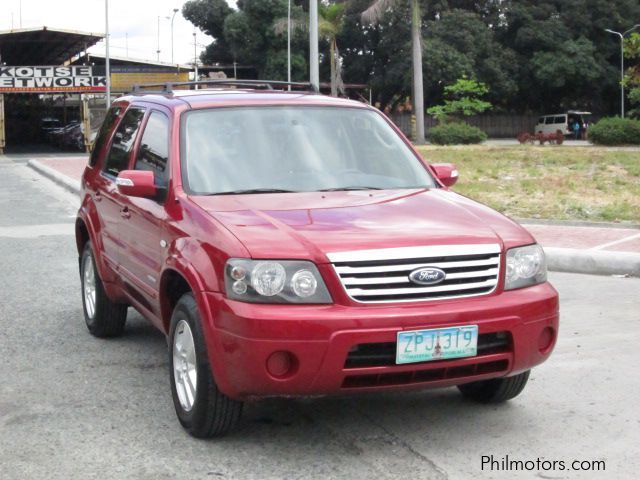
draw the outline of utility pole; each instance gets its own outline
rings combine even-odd
[[[319,90],[319,65],[318,42],[318,0],[310,0],[309,4],[310,26],[309,24],[310,36],[310,82],[315,89]]]
[[[156,49],[157,56],[157,60],[159,63],[160,59],[160,51],[161,53],[160,46],[160,16],[158,16],[157,19],[157,51]]]
[[[193,34],[194,42],[194,81],[198,82],[198,72],[197,51],[197,44],[196,33],[194,30]],[[196,91],[198,89],[198,85],[196,83],[195,87]]]
[[[287,29],[287,81],[291,83],[291,0],[288,0],[288,6]],[[289,85],[288,88],[291,89],[291,85]]]
[[[110,99],[111,95],[110,65],[110,53],[109,48],[110,44],[109,23],[109,10],[108,8],[109,0],[105,0],[105,34],[106,44],[105,65],[106,87],[106,108],[109,109],[111,101]]]
[[[624,118],[625,114],[625,110],[624,105],[625,105],[624,82],[624,38],[627,34],[631,32],[640,26],[640,24],[637,24],[628,30],[622,33],[608,29],[605,29],[606,32],[614,34],[619,36],[620,40],[620,50],[621,72],[621,118]]]
[[[173,65],[174,61],[174,20],[176,13],[180,10],[176,8],[173,9],[173,14],[171,17],[171,62]]]

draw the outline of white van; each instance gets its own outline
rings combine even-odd
[[[565,113],[550,115],[546,115],[539,117],[538,121],[535,127],[535,133],[541,132],[545,134],[555,133],[558,130],[562,131],[564,135],[575,134],[572,128],[576,120],[581,126],[581,131],[584,131],[586,119],[585,117],[591,114],[590,112],[578,111],[571,110]]]

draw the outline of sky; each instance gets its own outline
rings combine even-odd
[[[160,42],[160,61],[171,62],[171,17],[175,8],[179,9],[174,20],[174,63],[192,63],[194,56],[194,39],[193,34],[195,30],[198,56],[203,48],[213,40],[182,17],[181,8],[185,0],[109,0],[109,27],[111,35],[110,54],[114,56],[150,60],[157,60],[158,40],[158,16],[160,16],[159,38]],[[105,0],[0,0],[0,30],[20,29],[20,15],[22,28],[39,28],[44,27],[81,31],[101,34],[105,33]],[[89,51],[104,55],[106,42],[102,41]]]

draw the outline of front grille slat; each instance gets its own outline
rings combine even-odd
[[[431,300],[479,295],[491,293],[498,285],[500,270],[500,247],[496,244],[483,244],[479,245],[466,245],[414,247],[335,253],[328,255],[348,295],[357,302],[370,303]],[[422,285],[412,282],[409,277],[412,271],[425,267],[440,268],[447,276],[440,282],[433,285]]]

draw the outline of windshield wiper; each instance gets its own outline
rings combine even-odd
[[[231,191],[217,192],[211,193],[207,195],[224,195],[247,194],[275,193],[299,193],[296,191],[283,189],[271,188],[257,188],[253,189],[243,189]]]
[[[382,190],[384,189],[380,187],[366,186],[343,186],[345,187],[340,187],[321,189],[316,191],[322,192],[341,191],[346,191],[369,190]]]

